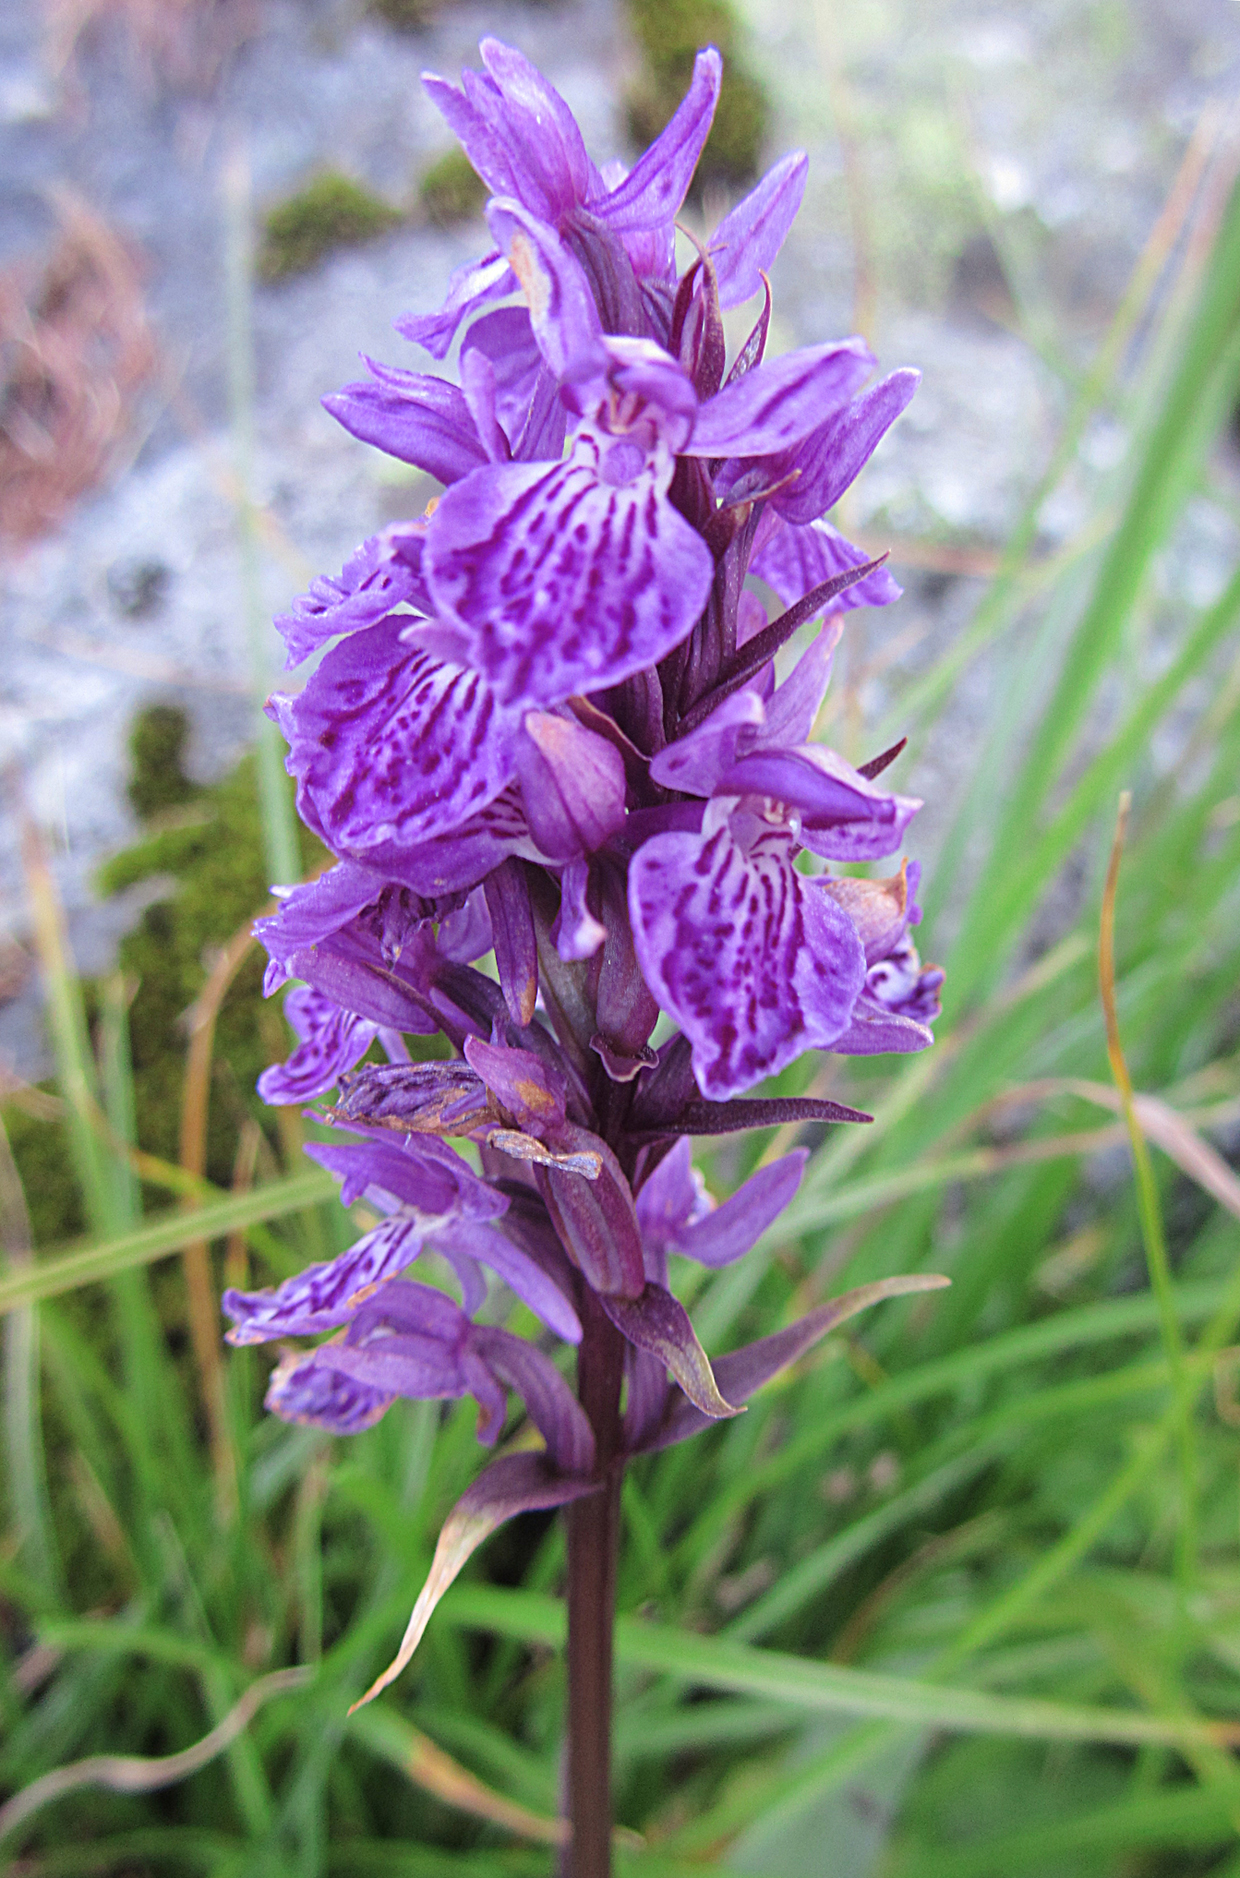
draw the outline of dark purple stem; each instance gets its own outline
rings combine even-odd
[[[620,1398],[625,1342],[604,1314],[588,1287],[580,1286],[583,1337],[578,1354],[578,1395],[595,1432],[601,1490],[567,1507],[568,1575],[568,1811],[573,1835],[562,1866],[566,1878],[611,1878],[611,1781],[612,1642],[621,1487],[624,1463],[621,1445]]]

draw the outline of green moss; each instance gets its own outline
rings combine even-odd
[[[118,966],[136,988],[129,1014],[138,1142],[149,1151],[176,1162],[186,1050],[184,1016],[201,993],[213,956],[266,901],[267,879],[253,757],[246,757],[226,778],[208,787],[195,786],[178,767],[188,728],[182,714],[158,707],[141,715],[131,735],[131,801],[158,804],[166,819],[101,869],[98,886],[106,894],[157,876],[172,876],[171,891],[148,907],[119,947]],[[255,947],[238,973],[219,1013],[209,1119],[207,1173],[214,1182],[230,1184],[241,1126],[248,1115],[270,1132],[271,1114],[254,1093],[257,1075],[289,1042],[277,1010],[262,999],[263,961]],[[34,1120],[11,1104],[4,1117],[29,1200],[35,1243],[45,1245],[74,1236],[86,1228],[61,1124]],[[303,860],[307,870],[321,862],[325,853],[303,829]],[[169,824],[165,805],[180,803],[180,815]],[[86,983],[88,1009],[95,1003],[92,984]]]
[[[265,280],[278,280],[310,269],[336,248],[364,243],[385,232],[402,219],[400,212],[347,176],[335,171],[325,171],[267,215],[257,269]]]
[[[447,226],[469,219],[480,212],[488,194],[486,185],[476,173],[462,149],[454,146],[424,173],[419,184],[419,197],[430,220],[438,226]]]
[[[735,184],[747,183],[756,175],[769,122],[769,104],[761,84],[747,69],[743,55],[740,24],[728,0],[629,0],[629,17],[643,56],[645,73],[628,98],[629,129],[634,141],[644,146],[661,132],[687,89],[697,50],[710,43],[718,47],[725,61],[721,92],[714,122],[695,177],[695,188],[714,180]]]
[[[129,749],[132,775],[126,791],[135,815],[144,820],[162,811],[179,807],[190,801],[198,791],[196,786],[184,771],[183,762],[188,733],[188,722],[183,712],[168,706],[154,706],[140,714],[131,731]]]
[[[399,30],[406,31],[421,31],[431,24],[437,11],[435,0],[371,0],[371,11]]]

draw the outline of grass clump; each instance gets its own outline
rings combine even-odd
[[[627,100],[628,125],[635,143],[645,146],[665,127],[689,84],[696,52],[708,43],[717,46],[724,58],[722,85],[713,125],[695,176],[695,188],[709,182],[745,184],[756,176],[769,121],[769,102],[763,87],[744,62],[739,21],[728,0],[628,0],[629,19],[643,56],[644,73]]]
[[[487,187],[475,171],[461,148],[454,146],[428,168],[421,178],[418,187],[419,198],[429,220],[436,226],[445,227],[467,220],[478,214],[487,198]]]
[[[402,220],[401,212],[343,173],[327,170],[312,179],[303,189],[274,208],[266,218],[257,266],[261,278],[274,282],[309,270],[338,248],[363,244],[388,231]]]

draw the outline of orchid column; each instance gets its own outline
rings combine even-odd
[[[764,359],[771,308],[766,272],[801,201],[806,159],[780,162],[677,274],[673,225],[710,125],[722,67],[708,48],[670,126],[630,171],[594,167],[564,101],[516,51],[487,39],[483,75],[424,82],[489,187],[494,251],[454,278],[443,310],[398,326],[439,360],[459,337],[459,384],[366,360],[370,376],[324,402],[347,429],[447,486],[425,516],[386,528],[279,620],[292,666],[327,648],[301,693],[273,698],[303,818],[338,859],[258,927],[300,1047],[259,1085],[270,1102],[317,1101],[340,1142],[306,1149],[382,1217],[347,1253],[267,1292],[225,1294],[233,1343],[327,1336],[282,1357],[267,1396],[276,1414],[343,1434],[371,1426],[398,1398],[475,1398],[482,1442],[500,1442],[515,1399],[543,1438],[492,1460],[450,1515],[400,1650],[365,1701],[406,1665],[440,1596],[489,1531],[528,1508],[569,1508],[569,1799],[572,1878],[608,1872],[611,1630],[620,1482],[626,1458],[680,1441],[725,1416],[844,1317],[883,1297],[940,1283],[919,1275],[872,1284],[711,1365],[668,1279],[674,1258],[721,1268],[745,1254],[794,1194],[805,1152],[771,1162],[717,1206],[693,1173],[690,1138],[793,1121],[867,1121],[834,1103],[750,1093],[809,1048],[864,1054],[924,1048],[942,976],[915,952],[917,865],[869,879],[831,869],[895,855],[918,805],[877,782],[896,750],[856,770],[811,737],[846,611],[898,597],[893,580],[823,521],[916,387],[908,370],[864,388],[875,362],[858,338]],[[720,311],[762,294],[758,322],[729,366]],[[441,1256],[456,1292],[403,1276],[424,1251]],[[531,1340],[503,1328],[505,1286],[543,1327]],[[452,1057],[412,1061],[407,1039],[441,1033]],[[791,670],[776,655],[818,620]],[[576,1345],[576,1394],[557,1356]]]

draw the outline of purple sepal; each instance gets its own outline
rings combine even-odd
[[[422,1248],[424,1230],[407,1217],[395,1216],[382,1222],[334,1260],[313,1265],[275,1288],[247,1294],[232,1288],[224,1292],[220,1305],[235,1326],[225,1335],[232,1345],[247,1345],[285,1336],[313,1335],[347,1324],[363,1301],[414,1261]]]
[[[543,362],[533,335],[528,312],[524,307],[506,307],[488,313],[471,324],[461,344],[461,366],[463,377],[468,367],[469,353],[476,351],[488,360],[492,369],[495,415],[509,440],[519,438],[530,412]]]
[[[433,74],[423,74],[423,87],[461,142],[470,162],[494,195],[513,195],[546,220],[554,220],[601,186],[600,176],[586,153],[581,134],[569,108],[548,81],[519,51],[490,36],[479,45],[487,76],[465,70],[460,90]]]
[[[286,643],[286,669],[292,669],[334,637],[376,624],[394,609],[407,604],[423,613],[431,611],[431,603],[420,573],[426,524],[421,521],[394,525],[366,541],[351,557],[339,576],[315,578],[308,592],[294,601],[290,610],[277,616],[275,622]]]
[[[767,460],[766,467],[773,481],[791,477],[771,498],[773,506],[792,524],[806,524],[826,514],[854,480],[887,430],[905,409],[921,379],[919,373],[905,367],[853,400],[791,451]],[[728,477],[726,465],[721,481]]]
[[[862,339],[854,337],[841,342],[802,349],[761,365],[728,385],[700,407],[690,442],[682,448],[685,455],[710,458],[763,458],[788,450],[822,429],[822,410],[843,406],[876,362]]]
[[[646,1282],[640,1232],[629,1185],[613,1152],[602,1140],[585,1129],[569,1124],[557,1132],[556,1147],[597,1155],[600,1164],[598,1176],[592,1180],[556,1167],[535,1166],[535,1181],[564,1248],[594,1291],[601,1295],[637,1298]]]
[[[351,1069],[366,1054],[379,1026],[346,1010],[312,987],[303,985],[292,988],[284,999],[284,1016],[301,1042],[285,1063],[268,1067],[258,1078],[257,1089],[264,1102],[274,1105],[291,1105],[310,1101],[334,1087],[341,1073]]]
[[[935,1274],[914,1274],[883,1279],[857,1288],[818,1308],[790,1327],[715,1360],[714,1370],[719,1386],[726,1389],[730,1399],[743,1404],[778,1373],[801,1358],[834,1328],[876,1303],[895,1297],[945,1288],[951,1280]],[[647,1443],[647,1452],[665,1448],[704,1430],[714,1419],[701,1412],[691,1401],[673,1399],[666,1421],[654,1439]]]
[[[804,152],[793,152],[781,159],[718,225],[707,246],[714,265],[720,306],[729,308],[740,305],[761,288],[763,272],[768,271],[790,229],[802,202],[808,170],[808,159]]]
[[[329,936],[318,944],[290,954],[279,968],[290,976],[302,979],[334,1002],[381,1027],[416,1034],[432,1034],[438,1026],[429,1009],[440,964],[432,941],[406,947],[399,963],[390,965],[384,958],[380,942],[369,931],[357,926]]]
[[[630,1081],[653,1060],[647,1041],[658,1020],[659,1008],[645,981],[635,947],[627,910],[626,882],[623,871],[606,855],[597,866],[600,891],[599,910],[607,934],[600,954],[596,955],[594,997],[598,1028],[591,1040],[591,1048],[599,1055],[612,1081]]]
[[[439,610],[465,631],[481,685],[508,704],[546,704],[611,685],[658,661],[688,634],[709,593],[714,563],[703,540],[665,497],[673,461],[661,448],[651,458],[630,438],[615,440],[584,425],[566,461],[551,467],[521,464],[481,468],[446,492],[433,518],[428,543],[429,578]],[[487,743],[500,745],[507,766],[508,747],[492,734]]]
[[[496,797],[512,776],[512,742],[515,732],[481,674],[440,660],[417,643],[401,639],[408,621],[396,614],[368,630],[354,633],[327,654],[299,697],[282,701],[281,720],[292,745],[286,765],[298,783],[299,811],[338,853],[366,863],[390,864],[377,859],[457,828]]]
[[[483,887],[492,932],[497,972],[509,1014],[518,1026],[527,1026],[533,1018],[538,992],[538,965],[536,941],[528,887],[520,862],[510,857],[487,875]]]
[[[585,858],[568,862],[561,876],[561,903],[551,935],[560,958],[566,962],[581,961],[594,955],[606,940],[607,930],[589,907],[590,867]]]
[[[909,822],[921,806],[920,800],[892,795],[865,778],[825,745],[809,744],[796,749],[756,751],[740,758],[719,778],[718,791],[727,796],[757,795],[780,802],[800,815],[800,844],[825,857],[840,861],[873,860],[889,855],[899,847]]]
[[[604,1296],[600,1299],[608,1316],[629,1342],[663,1363],[692,1403],[709,1419],[723,1419],[739,1412],[721,1393],[709,1361],[696,1336],[685,1309],[671,1293],[657,1283],[647,1282],[638,1298]]]
[[[749,572],[768,583],[787,607],[797,604],[807,593],[845,571],[865,564],[870,557],[821,519],[798,526],[785,520],[774,506],[767,505],[759,523],[749,563]],[[862,606],[885,605],[899,598],[902,590],[884,565],[839,595],[833,610],[841,612]]]
[[[737,1192],[715,1207],[694,1178],[689,1140],[682,1137],[640,1190],[636,1205],[646,1247],[656,1246],[664,1252],[678,1252],[714,1269],[730,1264],[747,1252],[790,1202],[800,1183],[808,1150],[799,1150],[757,1171]]]
[[[271,1374],[263,1405],[286,1422],[320,1428],[337,1435],[352,1435],[373,1426],[394,1402],[394,1396],[335,1372],[315,1361],[315,1354],[296,1353],[285,1357]]]
[[[489,1465],[456,1504],[441,1531],[428,1578],[416,1602],[397,1655],[352,1709],[370,1701],[394,1680],[410,1660],[436,1606],[472,1554],[494,1530],[520,1512],[556,1508],[598,1490],[598,1483],[588,1478],[560,1475],[546,1454],[516,1453],[502,1456]]]
[[[700,836],[676,833],[657,837],[640,848],[630,867],[629,901],[636,948],[648,986],[692,1042],[694,1075],[701,1093],[716,1100],[738,1095],[812,1047],[826,1048],[846,1027],[865,975],[864,955],[851,921],[793,868],[791,839],[724,797],[708,804]]]
[[[552,226],[526,210],[519,201],[502,196],[486,206],[490,229],[506,255],[525,296],[532,333],[544,360],[558,379],[563,379],[579,361],[595,352],[601,331],[598,311],[581,265]]]
[[[518,789],[514,783],[476,814],[450,832],[423,841],[411,849],[376,850],[376,857],[414,892],[434,899],[472,890],[509,857],[545,861],[529,833]]]
[[[379,939],[381,955],[394,963],[416,930],[442,910],[432,902],[419,900],[375,870],[352,862],[343,862],[305,883],[290,888],[278,887],[274,890],[281,903],[275,916],[256,921],[254,931],[274,962],[286,963],[294,954],[344,930],[364,914],[363,926]]]
[[[564,1074],[529,1051],[470,1038],[465,1042],[464,1053],[467,1061],[496,1099],[521,1128],[538,1137],[546,1130],[554,1130],[565,1121],[568,1084]]]
[[[932,1032],[924,1025],[887,1007],[863,993],[854,1008],[849,1025],[831,1045],[832,1052],[842,1055],[863,1055],[914,1052],[929,1046],[934,1040]]]
[[[471,1341],[495,1376],[522,1397],[531,1418],[544,1436],[551,1461],[562,1473],[589,1476],[595,1464],[595,1441],[587,1417],[558,1370],[534,1345],[500,1328],[476,1326]]]
[[[583,726],[572,716],[530,711],[523,718],[523,735],[515,745],[515,762],[529,828],[540,850],[552,861],[566,861],[598,851],[624,822],[626,781],[623,759],[613,744]]]
[[[404,315],[395,322],[395,329],[404,337],[422,346],[436,359],[442,360],[450,349],[461,321],[472,311],[517,291],[517,282],[504,255],[496,251],[479,261],[466,264],[451,276],[445,301],[439,312],[423,315]]]
[[[709,133],[719,95],[722,73],[722,57],[713,46],[698,52],[689,88],[664,130],[614,191],[591,207],[617,231],[654,230],[672,222],[681,207]]]
[[[446,1228],[437,1228],[429,1241],[457,1269],[462,1258],[475,1260],[492,1271],[558,1336],[568,1343],[579,1344],[582,1333],[577,1314],[559,1282],[542,1265],[512,1240],[506,1221],[501,1229],[484,1224],[454,1222]]]
[[[504,1216],[508,1205],[506,1197],[477,1175],[460,1155],[437,1139],[410,1138],[401,1143],[378,1136],[370,1136],[360,1143],[308,1142],[304,1147],[305,1154],[342,1179],[341,1203],[347,1207],[364,1196],[385,1212],[401,1206],[422,1232],[438,1231],[444,1221],[486,1222]]]
[[[321,400],[326,410],[354,437],[425,471],[446,486],[489,459],[463,392],[445,380],[384,365],[362,355],[374,381],[353,382]]]

